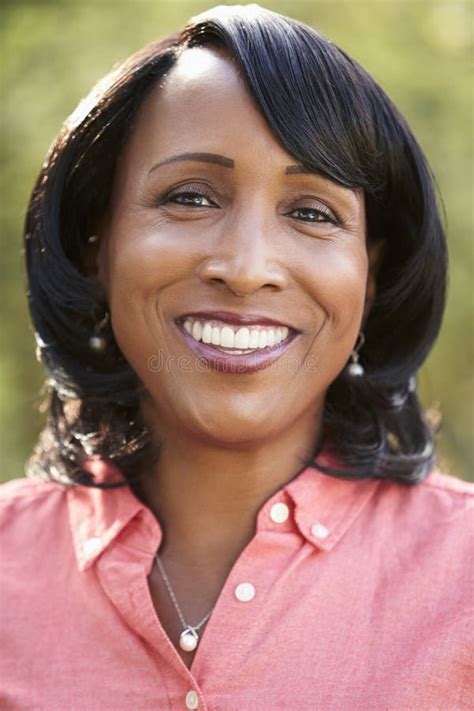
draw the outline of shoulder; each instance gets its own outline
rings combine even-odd
[[[3,504],[11,500],[28,498],[40,496],[58,488],[58,484],[52,482],[30,479],[23,477],[10,480],[0,484],[0,502]]]
[[[467,525],[471,520],[474,508],[474,484],[462,480],[435,470],[422,482],[416,488],[414,494],[414,506],[418,508],[419,515],[424,515],[429,523],[433,525],[439,524],[440,528],[445,531],[456,531],[456,536],[465,540],[467,545],[472,545],[471,528]]]
[[[66,488],[58,483],[24,478],[18,478],[6,482],[0,485],[0,506],[3,508],[16,505],[31,505],[47,496],[65,492]]]
[[[30,480],[25,478],[10,481],[0,486],[0,549],[2,553],[0,561],[0,586],[5,600],[29,599],[25,592],[25,588],[33,579],[35,595],[40,590],[46,590],[51,583],[51,576],[57,575],[59,570],[71,570],[73,558],[73,551],[67,492],[69,488],[58,483]]]
[[[371,513],[377,520],[380,528],[388,530],[388,534],[402,546],[422,547],[426,552],[430,551],[434,558],[441,556],[465,557],[473,544],[471,530],[474,505],[474,484],[462,480],[435,470],[423,482],[413,485],[406,485],[385,481],[381,483],[374,496]]]
[[[471,511],[474,504],[474,484],[443,473],[438,470],[433,470],[426,479],[417,484],[407,485],[386,481],[381,483],[380,490],[380,498],[389,504],[403,503],[403,508],[414,509],[418,508],[436,516],[452,515],[457,512],[460,514]]]
[[[66,502],[66,495],[67,487],[57,483],[20,478],[6,482],[0,485],[0,519],[3,532],[7,529],[25,529],[25,515],[30,520],[34,519],[36,523],[46,517],[49,521],[65,509]]]
[[[453,520],[464,515],[471,513],[474,506],[474,484],[444,473],[438,470],[433,470],[425,480],[413,487],[412,497],[414,506],[418,506],[434,517],[448,517]]]
[[[474,502],[474,483],[462,480],[452,475],[448,475],[438,470],[435,470],[422,482],[418,486],[437,495],[440,495],[450,500],[464,501],[468,504]]]

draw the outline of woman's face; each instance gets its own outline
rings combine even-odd
[[[278,142],[247,92],[232,61],[221,52],[198,48],[185,51],[167,77],[157,85],[141,107],[129,142],[119,162],[110,213],[102,229],[98,272],[108,295],[114,332],[121,351],[146,387],[156,419],[166,431],[179,428],[180,433],[224,443],[246,443],[270,438],[312,417],[318,423],[328,387],[346,364],[358,335],[366,301],[373,285],[366,246],[364,195],[304,170]]]

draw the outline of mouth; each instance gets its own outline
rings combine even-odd
[[[252,372],[266,368],[284,353],[300,332],[289,325],[261,316],[252,314],[244,315],[225,312],[207,312],[201,313],[186,314],[178,318],[175,322],[186,343],[197,356],[203,359],[213,368],[222,372],[235,373]]]

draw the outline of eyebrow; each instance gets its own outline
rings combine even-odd
[[[235,164],[234,160],[218,154],[202,152],[189,152],[181,154],[174,155],[155,164],[149,169],[149,174],[161,166],[171,163],[183,161],[188,161],[212,163],[229,168],[234,168]],[[288,165],[285,170],[285,174],[316,173],[306,168],[302,164]]]
[[[303,173],[319,175],[320,174],[316,171],[311,170],[300,164],[296,164],[294,165],[290,165],[286,167],[285,174],[299,174]]]
[[[182,161],[193,161],[197,162],[214,163],[229,168],[233,168],[235,164],[233,160],[218,154],[201,152],[189,152],[172,156],[157,163],[152,166],[149,171],[149,174],[159,167],[170,163]]]

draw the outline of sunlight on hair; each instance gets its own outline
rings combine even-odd
[[[266,17],[273,11],[263,8],[255,3],[245,5],[221,5],[213,7],[194,16],[190,20],[190,24],[204,21],[208,19],[217,20],[226,20],[230,18],[235,18],[236,15],[244,16],[246,18],[251,19],[259,16]]]
[[[63,124],[64,128],[70,131],[78,127],[87,117],[91,113],[92,109],[98,105],[103,97],[106,95],[122,72],[122,68],[120,64],[108,74],[97,82],[87,96],[82,99],[74,110],[66,119]]]

